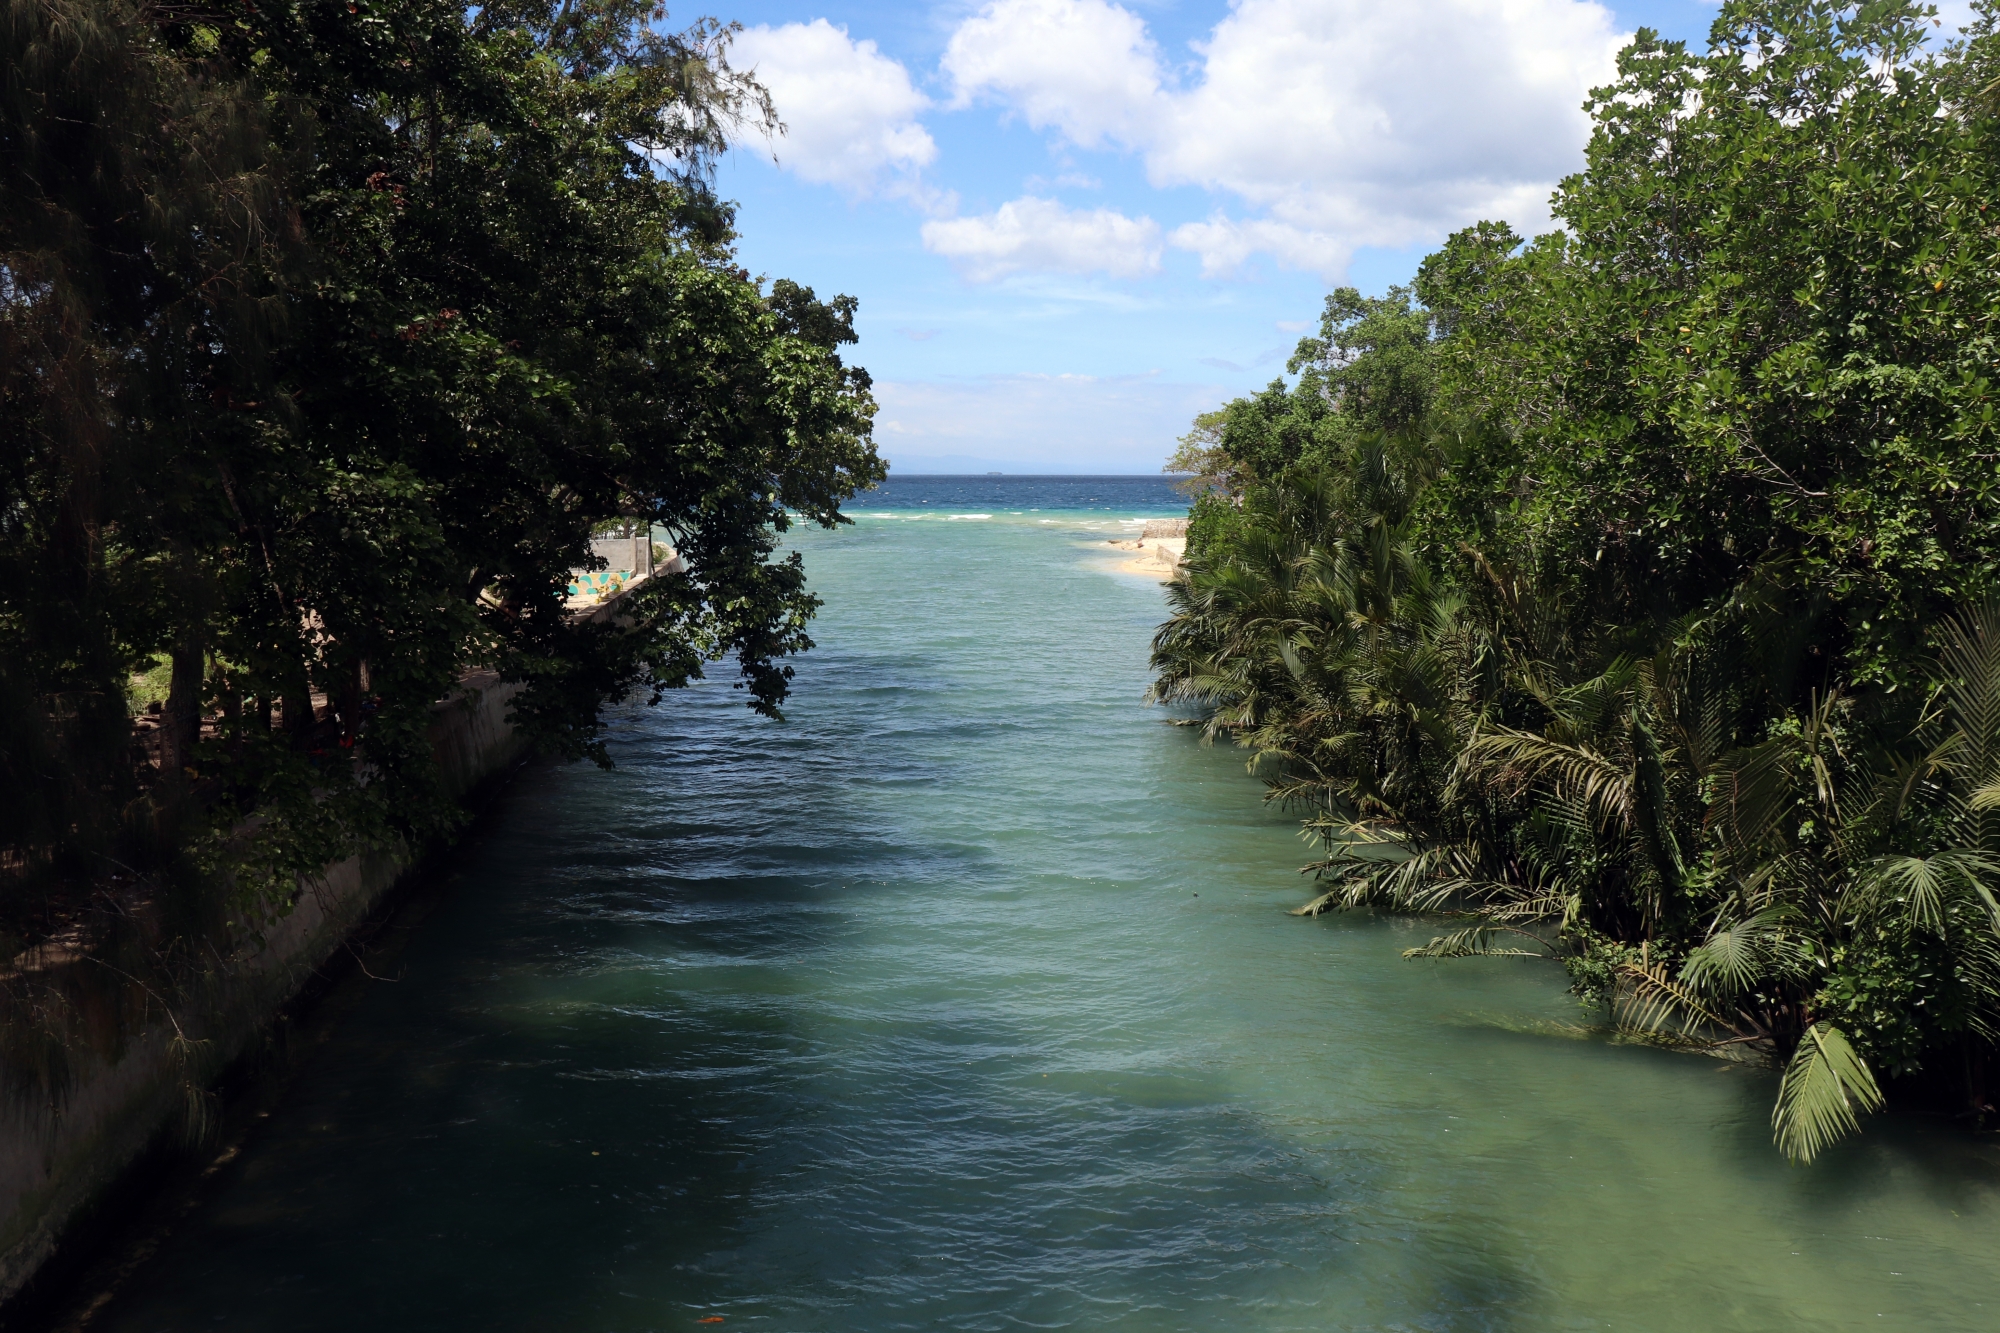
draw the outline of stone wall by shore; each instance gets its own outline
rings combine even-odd
[[[189,1087],[207,1087],[263,1039],[285,1005],[296,997],[418,861],[425,848],[406,855],[362,855],[329,867],[317,881],[305,885],[293,910],[272,929],[259,952],[236,960],[218,980],[209,1001],[181,1032],[164,1025],[135,1034],[112,1058],[77,1052],[60,1095],[0,1085],[0,1309],[14,1300],[52,1259],[69,1235],[165,1135],[181,1132]],[[466,676],[457,694],[436,708],[430,735],[447,790],[455,798],[473,806],[526,756],[506,716],[519,686],[503,683],[494,672]],[[585,613],[594,619],[618,614],[615,597]]]
[[[207,1086],[260,1039],[283,1005],[297,995],[417,858],[375,855],[352,858],[328,868],[318,881],[305,886],[293,910],[273,928],[259,953],[238,960],[216,987],[212,1002],[179,1033],[164,1025],[135,1035],[112,1060],[81,1053],[58,1099],[9,1088],[0,1102],[0,1303],[13,1298],[55,1253],[67,1232],[135,1164],[160,1135],[178,1130],[189,1086]],[[466,679],[460,697],[439,706],[431,734],[449,789],[456,798],[471,798],[522,758],[522,747],[505,718],[516,687],[486,673]]]

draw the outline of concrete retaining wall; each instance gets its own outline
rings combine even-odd
[[[652,541],[649,536],[641,535],[628,538],[597,538],[592,541],[592,552],[594,556],[604,559],[608,570],[622,570],[640,577],[648,576],[653,572]]]
[[[81,1053],[66,1094],[57,1104],[17,1089],[0,1089],[0,1298],[1,1304],[13,1297],[55,1252],[66,1230],[118,1181],[162,1133],[173,1132],[183,1112],[187,1084],[209,1084],[260,1038],[285,1003],[293,998],[410,867],[411,858],[380,855],[352,858],[329,868],[270,934],[261,952],[238,961],[183,1043],[169,1027],[140,1033],[112,1060]],[[520,760],[523,748],[505,719],[517,687],[486,673],[468,677],[462,697],[439,706],[431,736],[451,795],[465,799]]]

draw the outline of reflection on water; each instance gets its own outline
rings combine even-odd
[[[670,1330],[709,1316],[775,1330],[1075,1328],[1129,1330],[1990,1329],[2000,1322],[2000,1154],[1938,1122],[1892,1119],[1802,1170],[1769,1149],[1770,1076],[1684,1057],[1521,1031],[1575,1013],[1556,975],[1533,964],[1401,962],[1422,927],[1365,917],[1291,920],[1306,850],[1226,750],[1206,748],[1138,703],[1160,591],[1092,552],[1124,519],[1172,511],[1161,486],[1046,483],[1038,505],[905,483],[848,530],[800,537],[825,608],[785,726],[756,720],[723,679],[619,722],[616,772],[540,768],[522,777],[385,984],[359,979],[334,1036],[235,1166],[94,1329]],[[913,521],[927,507],[986,520]]]

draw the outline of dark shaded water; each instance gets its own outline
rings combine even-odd
[[[1538,1330],[1990,1329],[2000,1324],[2000,1153],[1927,1121],[1887,1121],[1809,1170],[1789,1167],[1768,1147],[1769,1076],[1655,1051],[1535,1034],[1535,1024],[1576,1017],[1557,976],[1533,964],[1401,962],[1422,927],[1367,918],[1289,919],[1306,850],[1227,751],[1206,748],[1141,705],[1146,640],[1162,609],[1157,585],[1115,572],[1100,542],[1177,503],[1158,481],[903,480],[858,506],[855,528],[800,538],[825,608],[785,726],[754,719],[723,681],[619,720],[616,772],[542,768],[523,775],[386,982],[357,979],[333,1038],[219,1185],[93,1329],[152,1330],[681,1330],[719,1314],[725,1329]]]

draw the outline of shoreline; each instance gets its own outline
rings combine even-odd
[[[188,1089],[213,1090],[265,1057],[279,1032],[341,970],[354,940],[380,928],[403,893],[451,851],[449,843],[359,853],[327,866],[312,881],[301,880],[298,897],[258,946],[224,960],[205,1007],[134,1032],[116,1054],[93,1053],[68,1075],[59,1096],[43,1101],[17,1098],[0,1151],[0,1326],[11,1327],[28,1311],[59,1309],[115,1247],[121,1224],[111,1211],[145,1210],[160,1193],[154,1182],[174,1177],[176,1161],[187,1155],[170,1141]],[[483,668],[467,674],[448,697],[434,705],[430,741],[444,777],[444,791],[475,819],[529,756],[506,714],[520,687]],[[571,603],[575,620],[615,619],[624,595],[650,580],[650,570],[590,604]],[[191,1061],[179,1056],[173,1038],[184,1022],[202,1053]]]
[[[1117,562],[1116,569],[1121,573],[1158,578],[1162,582],[1170,581],[1177,573],[1185,553],[1185,538],[1142,538],[1132,540],[1108,540],[1102,544],[1130,556]]]

